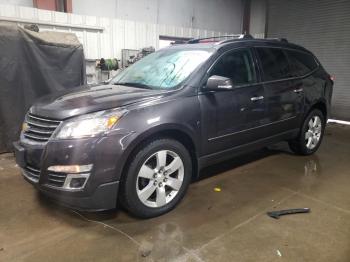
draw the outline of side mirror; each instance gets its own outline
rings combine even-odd
[[[214,75],[208,78],[205,88],[204,86],[205,91],[206,90],[217,90],[215,91],[222,90],[230,90],[234,88],[233,84],[230,78],[220,76],[216,75]]]

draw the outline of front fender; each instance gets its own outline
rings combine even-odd
[[[125,132],[125,136],[119,141],[122,151],[118,158],[117,173],[119,178],[129,158],[136,148],[144,141],[148,139],[171,134],[176,140],[176,134],[186,137],[186,141],[190,140],[193,145],[195,151],[199,155],[201,150],[200,145],[201,138],[200,125],[200,111],[198,101],[195,96],[191,96],[187,97],[182,97],[181,100],[173,100],[153,105],[148,107],[138,108],[129,111],[118,123],[118,130]]]

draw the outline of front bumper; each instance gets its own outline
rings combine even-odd
[[[89,196],[83,197],[75,196],[62,191],[59,193],[48,190],[45,186],[35,185],[39,191],[50,199],[59,204],[67,207],[81,211],[101,211],[113,209],[116,207],[116,203],[118,194],[119,185],[119,181],[102,184],[98,186],[93,194]]]
[[[119,142],[123,135],[115,135],[96,138],[89,138],[73,140],[50,141],[43,145],[30,145],[19,142],[14,143],[16,162],[22,170],[25,179],[32,184],[41,192],[50,198],[61,204],[75,209],[87,211],[98,211],[112,209],[116,207],[120,177],[123,163],[123,145]],[[89,165],[93,165],[90,175],[84,187],[80,190],[67,190],[50,184],[50,171],[48,171],[48,167],[56,165]],[[31,172],[33,176],[26,175],[26,172]]]

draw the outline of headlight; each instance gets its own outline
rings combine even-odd
[[[102,134],[110,130],[126,112],[125,110],[119,110],[110,110],[102,111],[94,113],[71,119],[72,120],[65,121],[59,126],[58,130],[54,134],[53,138],[58,139],[79,138],[88,137],[92,137],[97,135]]]

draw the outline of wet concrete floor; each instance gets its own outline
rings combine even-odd
[[[133,218],[122,210],[100,213],[80,213],[57,206],[38,194],[31,185],[22,178],[11,154],[0,154],[0,261],[281,261],[350,261],[350,127],[338,125],[329,125],[322,146],[315,155],[306,157],[293,155],[283,143],[245,155],[206,169],[201,172],[204,178],[192,184],[184,199],[174,211],[157,218],[145,220]],[[266,210],[306,207],[311,208],[311,213],[285,216],[277,220],[267,217]],[[214,187],[221,187],[221,192],[214,191]]]

